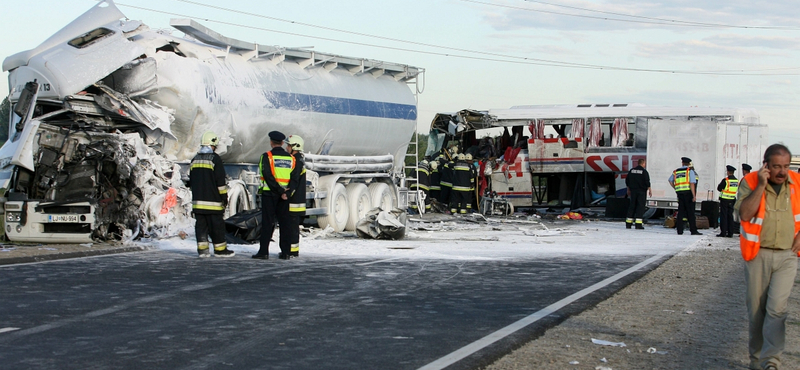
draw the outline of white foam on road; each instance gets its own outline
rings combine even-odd
[[[491,220],[487,223],[445,222],[425,225],[426,228],[437,228],[436,232],[410,228],[403,240],[373,240],[357,238],[354,233],[331,234],[318,229],[300,240],[300,256],[333,258],[337,257],[383,259],[395,258],[424,259],[488,260],[583,255],[589,256],[606,255],[652,255],[662,252],[675,253],[707,236],[676,235],[675,230],[656,226],[648,226],[646,230],[625,229],[623,222],[583,221],[566,222],[555,226],[528,222],[520,223]],[[160,240],[146,240],[138,243],[154,245],[160,249],[196,253],[196,241],[191,235],[183,240],[177,237]],[[236,252],[248,256],[258,251],[258,245],[236,244],[228,247]],[[270,246],[270,253],[276,255],[280,249],[274,241]],[[275,231],[273,239],[278,240],[279,232]],[[409,224],[418,228],[421,224]]]

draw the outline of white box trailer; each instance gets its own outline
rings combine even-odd
[[[510,130],[511,141],[521,149],[514,161],[504,158],[491,174],[492,190],[517,207],[548,205],[577,207],[598,203],[605,198],[624,197],[626,193],[625,176],[640,158],[647,158],[654,196],[647,200],[650,208],[677,209],[677,197],[667,181],[672,171],[680,166],[680,157],[692,157],[701,181],[698,187],[698,210],[701,201],[718,199],[716,187],[725,175],[725,166],[730,164],[740,170],[742,163],[748,163],[756,168],[767,145],[767,125],[760,123],[758,114],[753,109],[648,106],[641,104],[583,104],[579,105],[523,106],[485,111],[463,110],[456,113],[442,113],[433,118],[431,136],[446,136],[437,143],[457,140],[465,149],[481,137],[499,135]],[[505,148],[499,148],[498,157]]]
[[[705,116],[685,117],[656,117],[648,119],[648,141],[647,150],[648,168],[651,178],[653,196],[648,199],[647,207],[654,208],[677,209],[677,195],[667,180],[674,170],[681,166],[681,157],[689,157],[698,175],[696,197],[698,210],[702,201],[716,201],[720,197],[716,187],[726,175],[726,166],[730,165],[737,168],[736,177],[741,178],[741,163],[748,163],[754,168],[759,168],[764,151],[769,144],[767,136],[768,130],[766,124],[760,124],[758,114],[754,110],[737,109],[720,112],[708,112]]]

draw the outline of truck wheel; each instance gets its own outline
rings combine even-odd
[[[243,211],[250,210],[249,194],[244,183],[240,181],[232,181],[227,185],[229,186],[228,195],[228,205],[225,210],[224,215],[224,219]]]
[[[345,230],[354,231],[358,222],[372,209],[372,201],[366,184],[356,183],[351,184],[347,185],[347,195],[349,202],[349,218]]]
[[[385,211],[389,211],[396,207],[393,193],[389,185],[381,182],[377,182],[369,185],[369,189],[372,201],[372,207],[374,208],[378,207]]]
[[[349,209],[347,193],[345,186],[337,182],[328,192],[328,195],[324,204],[327,209],[327,214],[318,216],[317,221],[320,228],[324,229],[329,225],[335,232],[340,232],[344,230],[348,221],[349,215]]]

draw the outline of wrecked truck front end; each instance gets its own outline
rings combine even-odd
[[[120,21],[121,13],[108,2],[102,2],[36,48],[7,57],[2,68],[9,72],[10,100],[12,104],[8,140],[0,150],[0,200],[4,209],[3,230],[9,240],[18,242],[78,243],[109,240],[125,240],[144,235],[155,237],[170,236],[191,222],[191,194],[181,179],[179,165],[161,153],[165,141],[175,139],[170,132],[169,111],[146,99],[135,99],[135,95],[153,87],[151,81],[125,79],[128,70],[151,67],[153,61],[144,56],[146,48],[131,41],[138,34],[149,29],[136,21]]]
[[[68,97],[60,104],[27,97],[41,85],[31,81],[16,102],[12,114],[16,123],[11,129],[10,138],[0,150],[0,176],[4,197],[4,230],[8,239],[16,242],[82,243],[100,240],[119,240],[133,238],[144,233],[168,233],[169,224],[188,220],[189,214],[188,201],[178,202],[191,197],[180,178],[180,167],[156,154],[153,147],[145,144],[145,138],[135,130],[125,130],[136,125],[121,117],[115,118],[96,101],[109,98],[101,89],[90,88],[82,95]],[[168,194],[175,198],[171,208],[163,209]],[[19,107],[24,102],[30,102],[28,108]]]

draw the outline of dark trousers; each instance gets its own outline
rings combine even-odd
[[[299,256],[300,225],[305,215],[305,212],[290,212],[291,222],[291,230],[292,232],[290,241],[291,245],[291,254],[295,256]]]
[[[720,235],[727,236],[729,237],[733,235],[735,226],[734,223],[733,216],[735,200],[733,199],[720,199]]]
[[[267,195],[266,193],[261,195],[262,217],[262,230],[260,238],[260,247],[257,255],[267,255],[269,250],[269,246],[275,227],[276,222],[280,229],[280,234],[279,245],[281,252],[287,255],[290,253],[292,232],[291,227],[292,223],[289,208],[289,201],[273,195]]]
[[[439,193],[439,197],[438,199],[442,204],[449,205],[450,203],[450,198],[452,191],[452,187],[446,186],[441,186],[441,189]]]
[[[690,231],[695,234],[697,231],[695,215],[695,202],[691,200],[693,199],[691,191],[683,191],[677,192],[678,200],[678,211],[676,225],[678,234],[682,234],[684,230],[683,219],[687,218],[688,220]]]
[[[637,223],[641,223],[645,211],[646,197],[646,190],[631,190],[630,202],[627,213],[627,219],[635,219]]]
[[[216,214],[199,214],[195,213],[194,215],[196,220],[195,229],[195,233],[199,249],[207,249],[202,246],[208,247],[209,234],[215,247],[222,247],[223,250],[226,246],[225,233],[225,225],[222,213]]]

